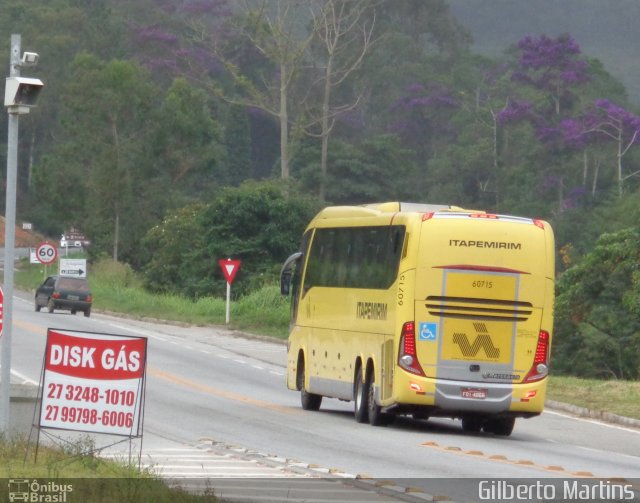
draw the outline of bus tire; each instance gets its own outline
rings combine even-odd
[[[375,402],[375,391],[373,375],[373,368],[367,380],[368,394],[367,404],[369,424],[373,426],[385,426],[390,424],[393,422],[394,416],[383,413],[380,406]]]
[[[323,396],[307,392],[305,388],[305,374],[304,359],[300,358],[299,367],[297,377],[297,386],[301,393],[301,405],[304,410],[316,411],[320,408]]]
[[[356,375],[354,387],[354,413],[356,421],[360,423],[365,423],[369,421],[368,408],[368,401],[370,384],[368,380],[365,380],[363,375],[362,366],[360,366]]]
[[[485,432],[492,433],[499,436],[508,436],[512,433],[515,423],[515,417],[505,417],[503,418],[494,418],[487,420],[483,427]]]
[[[471,433],[477,433],[481,431],[483,426],[483,420],[476,416],[463,416],[462,419],[462,427],[463,431]]]
[[[376,402],[376,396],[375,389],[373,385],[373,379],[369,379],[369,398],[367,401],[367,406],[369,410],[369,424],[372,426],[386,426],[389,422],[386,414],[383,414],[380,406]]]

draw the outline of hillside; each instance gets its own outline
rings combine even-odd
[[[635,0],[540,0],[533,2],[526,0],[448,0],[452,12],[459,22],[471,31],[474,41],[473,50],[491,56],[499,55],[525,35],[541,35],[556,36],[567,32],[579,43],[585,55],[599,59],[610,73],[623,83],[634,103],[640,105],[640,61],[637,56],[637,24],[640,19],[640,3]]]
[[[24,248],[35,247],[42,242],[47,240],[47,238],[37,232],[27,231],[16,225],[15,236],[15,248]],[[0,246],[4,248],[5,236],[5,218],[0,216]]]

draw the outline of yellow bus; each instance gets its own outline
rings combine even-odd
[[[324,208],[310,223],[304,233],[300,251],[288,258],[281,270],[281,293],[291,296],[292,325],[288,341],[287,388],[300,391],[303,409],[318,410],[324,396],[353,402],[356,421],[385,425],[397,415],[411,415],[416,418],[443,417],[460,418],[463,431],[511,435],[517,417],[534,417],[542,412],[545,398],[553,322],[554,275],[554,236],[549,224],[541,220],[473,211],[447,206],[391,202],[361,206],[340,206]]]

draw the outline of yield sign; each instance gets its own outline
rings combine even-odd
[[[219,259],[218,262],[225,277],[228,283],[230,284],[232,283],[239,268],[241,264],[241,260],[233,260],[229,258],[227,259]]]

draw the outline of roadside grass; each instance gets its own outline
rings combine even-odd
[[[179,295],[153,294],[144,290],[140,280],[129,266],[109,260],[103,260],[91,265],[88,277],[94,299],[93,309],[120,313],[137,318],[151,318],[169,320],[197,325],[225,325],[226,309],[226,299],[209,297],[193,300]],[[267,286],[257,291],[231,302],[229,328],[285,339],[288,334],[288,324],[290,312],[288,299],[280,295],[278,286]],[[14,277],[17,288],[33,292],[43,281],[47,273],[43,266],[33,265],[24,259]],[[47,274],[56,274],[50,269]]]
[[[597,411],[603,411],[622,416],[640,420],[640,381],[583,379],[574,377],[552,375],[549,382],[547,397],[555,401],[567,403]]]
[[[40,445],[36,460],[34,444],[30,444],[23,438],[8,440],[0,439],[0,478],[11,481],[25,481],[46,487],[40,491],[30,492],[44,498],[37,501],[67,501],[67,496],[74,501],[81,499],[87,503],[111,501],[126,503],[214,503],[219,501],[210,490],[198,495],[181,489],[167,486],[164,481],[149,471],[141,471],[116,462],[102,459],[86,453],[91,440],[81,441],[63,448],[54,448]],[[68,495],[59,489],[66,486],[72,486]]]
[[[107,259],[90,265],[89,281],[94,295],[94,309],[122,313],[138,318],[154,318],[198,325],[225,325],[225,298],[202,298],[195,301],[175,295],[154,295],[143,290],[139,279],[130,267]],[[554,375],[552,371],[547,394],[548,399],[572,404],[598,411],[603,411],[640,420],[640,382],[613,380],[583,379]],[[229,327],[256,334],[286,339],[290,314],[289,300],[281,295],[276,285],[263,288],[232,302]],[[23,290],[32,291],[44,280],[43,266],[33,266],[24,260],[15,276],[16,285]]]

